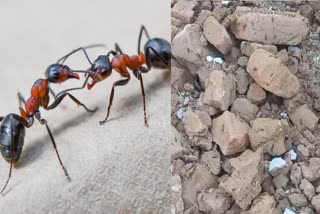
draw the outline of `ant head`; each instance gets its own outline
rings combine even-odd
[[[46,77],[50,83],[61,83],[67,80],[72,78],[79,79],[79,75],[70,70],[70,69],[68,66],[59,64],[51,64],[47,69],[45,73]]]

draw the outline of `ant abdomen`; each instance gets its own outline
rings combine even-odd
[[[144,52],[147,53],[149,47],[153,48],[156,52],[168,62],[170,63],[171,57],[171,46],[169,42],[163,39],[159,38],[154,38],[154,39],[147,40],[149,41],[145,44],[144,48]],[[152,50],[149,50],[149,55],[152,66],[152,67],[161,69],[165,69],[168,68],[168,64],[167,66]]]
[[[14,164],[15,163],[19,160],[22,150],[24,143],[25,132],[25,128],[23,124],[22,124],[17,120],[13,117],[13,114],[8,114],[3,120],[1,124],[0,131],[0,150],[1,154],[6,161],[10,163],[11,160]]]

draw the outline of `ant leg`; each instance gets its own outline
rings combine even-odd
[[[51,87],[50,89],[49,87],[49,91],[53,97],[56,97],[56,94]]]
[[[144,89],[143,80],[141,73],[141,71],[137,71],[135,75],[136,76],[138,80],[140,80],[141,89],[143,98],[144,110],[144,118],[145,126],[148,127],[146,112],[146,104],[145,93]]]
[[[51,110],[57,107],[67,95],[73,100],[76,104],[81,106],[84,107],[87,112],[96,112],[98,108],[97,108],[93,110],[87,108],[85,104],[82,103],[76,98],[72,95],[68,93],[63,93],[65,94],[62,94],[54,100],[54,101],[51,105],[46,108],[46,110]]]
[[[114,88],[117,86],[121,86],[125,85],[129,82],[130,78],[129,76],[129,78],[121,80],[114,82],[112,87],[109,103],[107,114],[106,118],[102,121],[100,121],[100,125],[102,125],[106,123],[110,113],[111,106],[113,101],[114,93]]]
[[[138,41],[138,56],[140,53],[140,47],[141,43],[142,33],[145,32],[146,37],[147,35],[148,40],[150,40],[150,37],[144,25],[142,25],[140,29],[140,31]]]
[[[78,90],[85,88],[86,85],[90,77],[91,76],[87,76],[82,86],[80,87],[74,88],[70,88],[62,91],[58,93],[55,97],[55,99],[56,99],[62,95],[63,94],[69,91]]]
[[[71,179],[66,169],[63,164],[58,151],[57,148],[54,138],[50,129],[48,125],[46,120],[41,118],[40,112],[37,112],[36,111],[35,116],[40,122],[41,120],[41,124],[46,126],[46,128],[52,143],[58,158],[60,164],[63,170],[65,175],[70,183]]]
[[[83,51],[86,57],[90,64],[91,66],[92,64],[92,63],[86,51],[85,50],[90,48],[101,47],[107,47],[103,44],[96,44],[88,46],[78,48],[74,50],[62,57],[57,61],[57,63],[61,63],[59,62],[62,61],[61,65],[62,64],[66,61],[68,57],[81,50]]]
[[[21,104],[25,104],[26,103],[25,99],[21,93],[19,91],[17,95],[18,97],[19,106],[21,106]]]
[[[0,117],[0,123],[4,118],[5,117]]]
[[[150,70],[152,65],[151,62],[150,55],[150,51],[152,51],[167,67],[170,67],[170,62],[169,62],[160,55],[155,49],[151,47],[147,47],[146,50],[146,61],[148,69]]]
[[[118,43],[115,43],[115,49],[117,53],[123,54],[123,52]]]

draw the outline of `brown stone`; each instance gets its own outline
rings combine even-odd
[[[306,104],[297,108],[293,113],[289,114],[289,116],[291,120],[297,127],[301,129],[306,128],[313,130],[317,127],[317,125],[319,118],[310,110]]]
[[[298,94],[300,86],[299,80],[289,70],[286,65],[282,63],[280,59],[276,58],[273,54],[261,49],[258,49],[250,56],[247,69],[248,73],[251,75],[258,85],[276,95],[285,98],[290,98]]]
[[[174,6],[171,10],[171,16],[176,18],[180,20],[184,23],[187,24],[191,23],[191,20],[194,14],[194,10],[197,5],[198,7],[198,2],[195,0],[179,0]]]
[[[228,196],[225,195],[221,190],[217,189],[210,189],[209,191],[201,193],[198,196],[198,200],[199,210],[203,212],[209,213],[222,214],[230,207],[232,202],[232,198]]]
[[[266,99],[266,93],[258,84],[254,83],[252,84],[251,84],[247,93],[247,97],[252,103],[257,105],[260,104],[264,103]]]
[[[208,126],[207,126],[202,122],[200,118],[197,114],[190,110],[188,110],[185,115],[183,122],[186,133],[190,136],[206,136],[208,132]]]
[[[246,55],[246,56],[250,57],[253,52],[258,49],[263,49],[273,54],[276,54],[277,52],[277,47],[273,45],[265,45],[257,43],[253,43],[245,41],[242,41],[240,46],[242,54]]]

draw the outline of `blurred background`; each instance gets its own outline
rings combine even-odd
[[[169,77],[167,72],[154,69],[144,75],[149,128],[144,128],[142,95],[139,82],[133,75],[128,85],[116,88],[115,95],[109,122],[102,126],[97,123],[105,117],[112,83],[120,78],[118,72],[113,72],[111,77],[95,86],[91,91],[85,90],[71,92],[90,108],[98,106],[100,110],[94,114],[89,114],[77,106],[66,97],[61,106],[51,111],[40,109],[43,118],[47,120],[53,131],[61,157],[72,179],[70,184],[66,180],[44,126],[36,122],[34,126],[26,130],[25,144],[18,167],[13,173],[4,197],[0,197],[0,213],[168,213],[167,181],[170,175],[169,169],[170,105],[170,96]],[[43,78],[47,67],[68,52],[78,47],[98,43],[106,43],[107,49],[91,49],[87,51],[93,61],[100,54],[105,54],[114,47],[114,42],[118,42],[125,53],[136,54],[139,30],[142,24],[146,26],[151,37],[170,38],[170,1],[143,0],[127,1],[84,0],[56,1],[31,0],[27,1],[14,1],[2,0],[0,4],[0,101],[0,115],[4,116],[9,113],[18,113],[17,91],[19,91],[28,99],[32,85],[38,78]],[[90,66],[80,51],[69,59],[66,64],[75,69],[86,69]],[[1,157],[0,162],[0,187],[4,184],[8,176],[9,165]],[[60,85],[52,85],[53,90],[58,92],[65,88],[83,85],[82,81],[70,80]],[[142,43],[146,42],[145,36]]]

